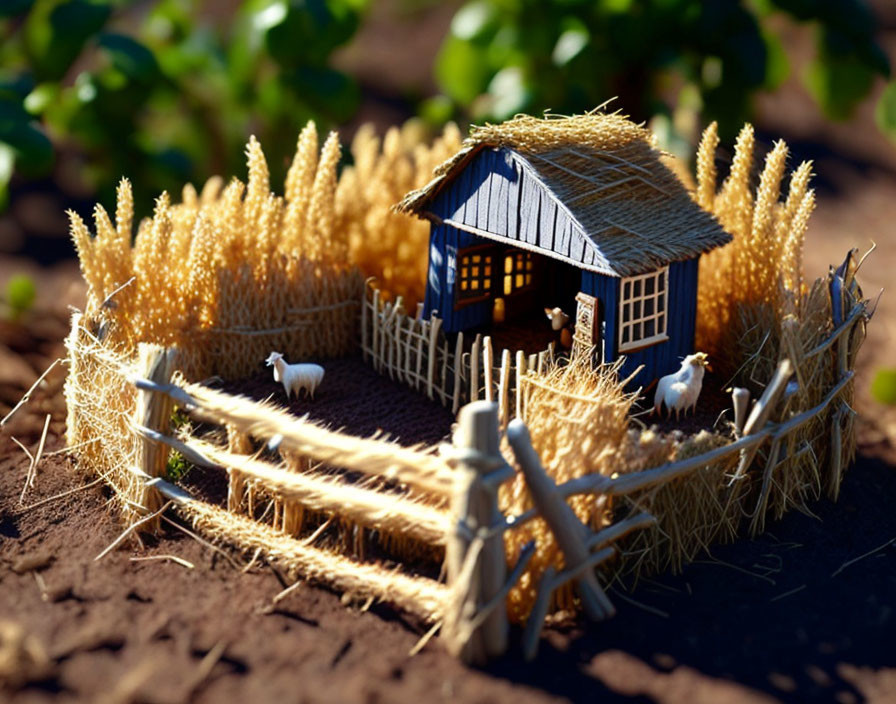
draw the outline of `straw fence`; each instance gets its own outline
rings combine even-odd
[[[490,336],[478,334],[471,340],[459,331],[452,345],[441,328],[441,319],[434,314],[429,320],[422,319],[422,304],[418,304],[414,316],[407,315],[401,295],[393,301],[386,301],[372,279],[368,279],[361,305],[361,346],[363,357],[376,371],[427,395],[456,413],[466,403],[478,400],[494,401],[498,404],[501,426],[505,427],[512,417],[524,417],[524,393],[519,393],[528,371],[539,372],[553,360],[553,346],[536,354],[525,355],[520,349],[514,352],[504,348],[496,355]]]
[[[445,404],[461,405],[453,442],[436,447],[404,447],[392,442],[331,431],[267,403],[256,402],[185,381],[178,371],[178,351],[141,343],[132,359],[103,338],[101,326],[76,314],[69,339],[70,373],[66,388],[70,446],[78,448],[79,465],[104,477],[117,494],[128,523],[149,529],[169,505],[206,536],[263,557],[295,577],[312,579],[360,599],[384,600],[428,623],[440,624],[447,648],[467,661],[481,662],[508,649],[509,619],[526,622],[522,647],[527,657],[534,656],[545,617],[561,593],[573,590],[584,613],[597,621],[615,612],[594,570],[600,566],[605,578],[677,566],[710,544],[737,535],[746,524],[752,533],[763,530],[767,515],[775,517],[826,489],[834,497],[854,450],[852,398],[854,357],[863,339],[868,312],[848,266],[819,281],[808,295],[826,298],[827,333],[801,336],[796,319],[784,326],[775,371],[751,408],[746,387],[734,390],[734,440],[716,435],[711,443],[683,441],[669,460],[651,464],[623,447],[612,453],[613,470],[555,481],[545,469],[524,422],[526,397],[549,378],[527,367],[493,366],[487,351],[480,367],[474,359],[477,347],[448,349],[436,322],[406,317],[399,302],[381,304],[376,289],[362,308],[362,346],[374,366]],[[190,463],[227,478],[227,498],[219,505],[190,494],[165,478],[171,449]],[[528,508],[501,500],[500,488],[521,481]],[[170,426],[175,406],[203,424],[204,432]],[[611,507],[607,521],[580,514],[580,505]],[[383,559],[431,567],[431,572],[384,566]],[[549,542],[556,558],[542,565],[534,557]],[[646,444],[649,430],[636,435],[634,447]],[[433,578],[440,564],[447,581]]]

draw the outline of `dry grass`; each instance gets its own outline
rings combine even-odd
[[[354,337],[362,277],[347,265],[347,237],[336,225],[335,199],[339,143],[334,132],[318,152],[317,130],[311,122],[301,133],[282,197],[271,193],[267,163],[259,143],[252,137],[247,147],[248,183],[233,179],[225,188],[223,180],[214,176],[199,193],[190,185],[184,186],[181,203],[173,204],[167,193],[159,196],[152,218],[142,221],[134,234],[132,191],[127,179],[120,184],[114,225],[102,205],[94,208],[94,237],[79,216],[70,212],[71,229],[88,289],[87,318],[103,320],[113,340],[132,350],[138,341],[181,347],[181,362],[189,376],[213,374],[235,377],[252,369],[272,349],[284,350],[293,358],[336,355],[348,352]]]
[[[617,378],[618,364],[593,370],[585,354],[566,364],[556,364],[546,370],[543,376],[527,376],[524,383],[526,418],[532,441],[547,472],[557,484],[588,474],[611,474],[618,470],[619,449],[626,441],[627,416],[636,395],[623,392],[623,384]],[[537,519],[506,535],[505,545],[509,563],[514,564],[523,545],[536,539],[536,552],[519,582],[508,598],[508,606],[513,619],[523,620],[534,602],[540,576],[549,566],[562,567],[562,556],[549,529],[542,519]],[[518,515],[533,506],[523,475],[519,474],[501,489],[498,502],[506,515]],[[587,525],[599,529],[610,519],[612,508],[607,501],[590,497],[575,497],[569,501],[577,516]],[[572,601],[573,591],[559,589],[556,598],[558,607],[574,608]]]
[[[811,175],[811,162],[803,162],[789,177],[789,190],[782,201],[782,183],[786,173],[788,150],[782,140],[778,142],[767,156],[756,193],[751,189],[751,175],[754,169],[754,137],[752,125],[745,125],[738,138],[730,173],[719,189],[714,159],[718,143],[717,127],[714,122],[705,131],[698,151],[696,200],[705,209],[714,214],[735,240],[728,245],[701,257],[698,303],[697,348],[708,352],[715,363],[726,373],[733,374],[755,347],[744,350],[742,340],[760,319],[777,331],[786,315],[799,316],[804,287],[802,276],[802,250],[809,217],[815,206],[814,192],[808,186]]]
[[[455,153],[461,147],[461,134],[455,125],[449,124],[440,136],[429,145],[424,142],[425,137],[419,124],[410,120],[402,128],[392,127],[381,140],[370,125],[360,128],[350,147],[355,164],[343,170],[336,193],[336,207],[339,229],[347,237],[351,262],[360,268],[365,276],[376,276],[381,289],[391,297],[402,296],[409,311],[424,298],[428,259],[430,223],[392,210],[408,191],[422,187],[429,180],[435,167]]]

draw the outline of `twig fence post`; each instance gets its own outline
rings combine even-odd
[[[460,412],[454,442],[458,462],[454,493],[451,503],[454,529],[447,542],[446,559],[448,582],[453,595],[445,616],[443,635],[449,650],[469,663],[484,663],[487,659],[505,653],[508,643],[508,621],[504,600],[494,601],[505,587],[506,571],[503,531],[494,529],[504,523],[504,517],[497,505],[497,487],[514,473],[500,455],[497,407],[493,402],[477,401],[463,407]],[[479,614],[488,603],[492,607],[487,615]]]
[[[138,390],[134,423],[135,427],[146,427],[164,434],[170,431],[170,420],[174,404],[169,396],[146,390]],[[138,362],[137,375],[160,385],[168,384],[174,369],[176,349],[141,343],[138,347]],[[136,464],[139,471],[151,477],[165,477],[169,448],[135,433],[136,439]],[[136,506],[140,506],[148,513],[156,513],[162,504],[161,497],[156,490],[139,481],[134,483],[131,499]],[[157,530],[159,518],[146,524],[146,530]]]

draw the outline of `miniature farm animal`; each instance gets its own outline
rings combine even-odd
[[[659,413],[663,403],[670,414],[674,409],[677,420],[681,411],[694,410],[701,391],[705,369],[708,364],[707,355],[701,351],[684,358],[680,368],[677,372],[662,377],[658,382],[654,402],[654,412]]]
[[[547,319],[551,322],[551,326],[554,331],[559,331],[560,335],[560,343],[564,349],[569,349],[572,345],[572,334],[569,328],[570,316],[563,312],[561,308],[555,306],[553,309],[545,307],[544,309]]]
[[[277,352],[272,352],[266,360],[266,365],[274,367],[274,380],[282,382],[288,399],[293,392],[298,397],[302,389],[306,389],[313,400],[315,390],[320,384],[324,376],[324,369],[320,365],[308,363],[286,364],[282,354]]]

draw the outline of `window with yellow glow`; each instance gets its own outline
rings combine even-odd
[[[532,286],[534,282],[534,258],[531,252],[523,251],[513,251],[507,253],[504,258],[503,287],[503,295],[510,295],[521,290]]]
[[[492,289],[493,273],[493,253],[487,249],[477,248],[460,252],[458,258],[457,293],[457,300],[467,302],[484,299],[490,297]]]

